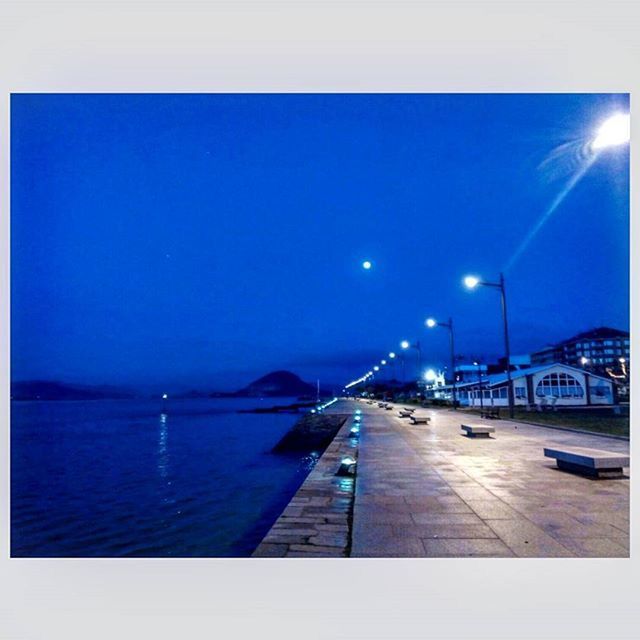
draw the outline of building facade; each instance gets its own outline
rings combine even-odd
[[[625,368],[629,368],[630,344],[630,332],[605,327],[601,327],[590,331],[584,332],[556,344],[548,346],[530,355],[532,366],[557,362],[580,368],[586,369],[602,375],[608,375],[607,369],[619,370],[624,363]]]
[[[553,363],[515,371],[511,374],[514,391],[514,399],[516,406],[584,406],[613,405],[617,401],[615,385],[612,380],[585,370],[559,363]],[[506,373],[484,376],[481,381],[473,381],[457,385],[457,398],[462,406],[508,406],[508,379]],[[452,392],[451,384],[438,390],[438,398],[451,400]]]

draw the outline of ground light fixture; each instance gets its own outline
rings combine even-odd
[[[354,417],[354,421],[356,422],[360,422],[361,420],[361,415],[357,414]]]
[[[350,432],[350,436],[353,437],[358,437],[360,433],[360,428],[358,424],[355,424],[351,427]]]
[[[340,465],[336,474],[336,475],[341,476],[354,476],[355,474],[356,460],[350,456],[346,456],[341,459]]]

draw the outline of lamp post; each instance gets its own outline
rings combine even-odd
[[[479,392],[481,415],[484,413],[483,410],[483,397],[482,382],[481,365],[479,361],[472,363],[478,367],[477,371],[478,373]]]
[[[411,344],[408,340],[404,340],[399,344],[404,351],[410,348],[415,348],[418,353],[418,364],[419,372],[423,371],[422,370],[422,354],[420,342],[417,340],[415,344]]]
[[[451,318],[449,318],[448,322],[439,322],[432,318],[428,318],[425,322],[425,325],[429,328],[440,327],[447,328],[449,332],[450,344],[450,354],[452,377],[452,391],[453,405],[454,411],[457,407],[457,397],[455,365],[455,358],[454,335],[453,322]]]
[[[472,290],[481,285],[496,288],[500,290],[504,333],[505,352],[507,368],[508,393],[509,413],[510,418],[514,418],[514,394],[512,382],[510,356],[510,350],[507,307],[504,277],[501,272],[498,283],[483,281],[474,276],[468,276],[464,278],[464,283],[466,287]]]

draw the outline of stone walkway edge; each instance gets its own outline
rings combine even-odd
[[[349,555],[351,540],[351,522],[353,509],[355,478],[336,476],[342,458],[347,454],[357,459],[357,441],[349,437],[351,426],[350,415],[344,413],[345,421],[333,440],[319,459],[316,465],[252,555],[254,557],[345,557]]]

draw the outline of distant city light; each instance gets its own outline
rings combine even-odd
[[[368,270],[370,270],[372,267],[372,262],[368,260],[364,260],[362,264],[363,269]]]
[[[479,283],[479,278],[478,278],[474,276],[466,276],[463,281],[466,287],[470,289],[474,289]]]
[[[596,136],[591,144],[592,149],[599,149],[624,144],[630,141],[630,115],[618,113],[612,116],[603,123],[598,130]]]
[[[410,345],[410,344],[407,340],[403,340],[400,344],[401,348],[404,349],[408,349]]]
[[[436,326],[437,322],[432,318],[428,318],[425,322],[426,326],[430,328],[432,328]]]
[[[590,360],[586,357],[585,356],[581,357],[580,361],[583,366],[586,365],[589,361]]]

